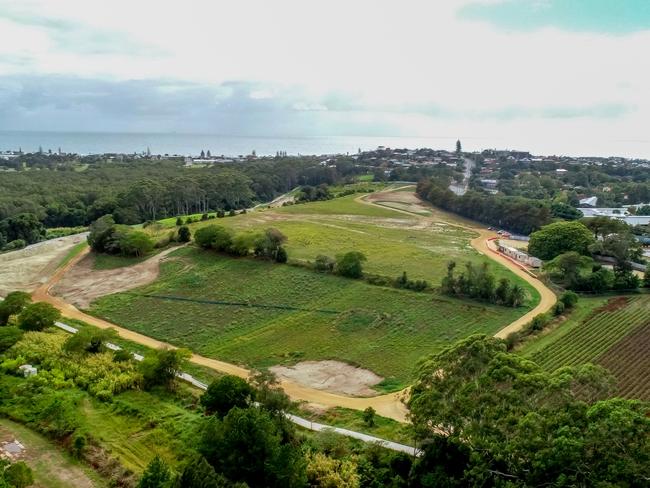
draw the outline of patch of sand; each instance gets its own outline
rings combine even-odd
[[[132,289],[152,282],[158,277],[160,262],[165,259],[168,254],[178,249],[178,247],[172,247],[140,263],[127,267],[103,270],[93,270],[94,257],[91,253],[86,256],[68,271],[51,289],[51,294],[64,298],[66,302],[70,303],[79,308],[88,308],[92,301],[103,296]]]
[[[330,360],[322,361],[305,361],[289,367],[281,366],[275,366],[270,368],[279,378],[292,380],[301,385],[330,392],[356,396],[372,396],[378,394],[371,387],[381,382],[383,378],[368,370],[356,367],[342,362]]]
[[[31,291],[47,281],[55,271],[58,265],[75,245],[85,240],[87,234],[83,233],[45,241],[28,246],[23,249],[6,253],[0,255],[0,295],[4,296],[14,290]]]

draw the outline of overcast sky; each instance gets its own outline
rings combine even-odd
[[[650,119],[650,0],[391,0],[297,0],[159,1],[137,0],[0,0],[0,130],[30,130],[164,132],[170,131],[262,136],[356,135],[456,137],[479,140],[484,147],[502,146],[589,153],[609,152],[650,157],[648,126]]]

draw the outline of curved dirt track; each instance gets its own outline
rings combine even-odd
[[[458,224],[459,218],[441,210],[437,210],[438,215],[448,215],[450,219],[445,221],[447,224],[475,232],[479,235],[470,241],[472,248],[508,269],[536,289],[540,296],[540,300],[537,306],[521,317],[497,332],[494,337],[505,339],[509,334],[521,330],[534,316],[549,311],[557,301],[556,295],[541,281],[520,265],[497,252],[494,240],[498,235],[494,232],[479,226],[470,221],[460,218],[468,224]],[[383,207],[397,212],[406,214],[412,217],[432,222],[439,221],[439,218],[423,216],[417,213],[385,206],[370,200],[380,201],[382,193],[395,193],[399,190],[409,187],[413,185],[405,185],[388,191],[359,196],[355,200],[361,203]],[[423,208],[430,207],[426,202],[422,202]],[[412,193],[404,192],[407,196],[412,197]]]
[[[294,400],[306,401],[312,403],[316,403],[329,407],[342,407],[359,410],[372,406],[379,415],[402,422],[406,421],[407,408],[400,400],[403,394],[399,392],[373,397],[360,398],[336,394],[304,386],[288,380],[281,380],[280,384],[286,393]],[[88,254],[90,249],[86,249],[54,274],[49,281],[36,289],[32,294],[34,301],[43,301],[49,303],[61,311],[63,316],[83,321],[91,325],[101,328],[112,328],[123,338],[153,348],[175,348],[172,345],[135,332],[99,318],[86,314],[59,297],[50,295],[49,291],[66,273],[71,268]],[[245,368],[229,363],[195,354],[190,357],[191,362],[220,372],[246,378],[250,375],[251,371]]]
[[[319,404],[328,407],[341,407],[358,410],[363,410],[371,406],[379,415],[402,422],[406,421],[408,410],[402,401],[408,394],[408,389],[393,393],[371,397],[351,397],[304,386],[292,381],[283,379],[280,384],[289,397],[295,400]],[[48,302],[61,311],[63,316],[80,320],[100,328],[113,328],[123,338],[152,348],[175,347],[169,344],[138,333],[84,313],[61,298],[50,295],[49,291],[63,276],[68,270],[85,257],[89,250],[87,249],[57,271],[48,282],[37,288],[32,295],[34,300]],[[497,236],[493,232],[474,226],[465,226],[452,221],[447,223],[471,230],[480,234],[470,242],[476,250],[508,268],[533,286],[541,295],[540,303],[532,310],[497,333],[495,337],[504,338],[510,333],[520,329],[535,315],[548,310],[556,301],[555,295],[541,282],[509,260],[490,249],[488,239]],[[233,364],[194,354],[190,358],[191,362],[220,372],[246,378],[251,374],[250,370]],[[435,218],[422,216],[407,211],[391,208],[391,210],[434,222]],[[355,199],[363,204],[382,206],[366,199],[366,195]]]

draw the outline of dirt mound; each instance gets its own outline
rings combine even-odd
[[[371,387],[381,382],[383,378],[370,371],[341,362],[332,360],[322,361],[305,361],[289,367],[275,366],[269,369],[281,379],[288,379],[296,382],[301,385],[330,392],[358,396],[373,396],[377,394]]]
[[[68,271],[61,280],[52,287],[50,294],[61,297],[78,308],[87,309],[92,301],[103,296],[132,289],[153,282],[158,276],[160,262],[170,253],[179,248],[170,248],[143,262],[128,267],[103,270],[93,270],[94,259],[93,255],[88,255]]]

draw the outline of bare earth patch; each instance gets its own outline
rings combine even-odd
[[[24,249],[11,252],[0,255],[0,295],[4,296],[13,290],[31,291],[47,281],[57,268],[59,264],[73,247],[86,239],[86,234],[79,234],[50,240],[28,246]]]
[[[378,394],[371,387],[381,382],[383,378],[368,370],[356,367],[342,362],[330,360],[322,361],[305,361],[289,367],[281,366],[274,366],[269,369],[281,379],[286,379],[294,381],[301,385],[330,392],[358,396],[374,396]]]
[[[103,270],[93,270],[94,256],[90,254],[84,258],[67,272],[61,280],[52,287],[50,294],[61,297],[78,308],[87,309],[92,301],[103,296],[132,289],[152,282],[158,277],[160,262],[165,259],[168,254],[179,248],[175,247],[166,250],[140,263],[127,267]]]

